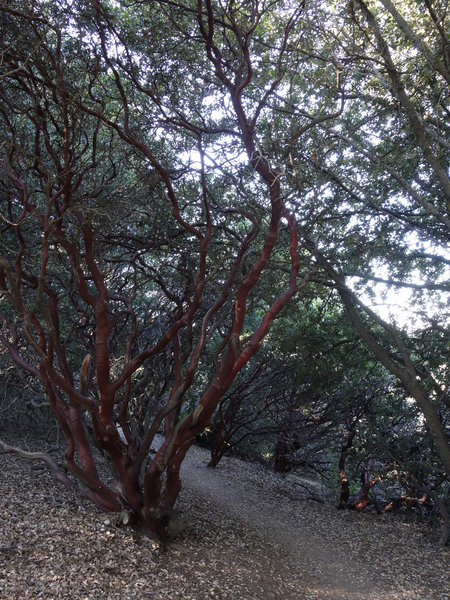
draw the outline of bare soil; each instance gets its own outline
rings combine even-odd
[[[331,503],[321,504],[310,499],[310,493],[298,482],[286,480],[257,465],[226,457],[215,470],[206,468],[208,452],[195,446],[188,454],[182,472],[184,486],[178,506],[182,530],[163,554],[156,543],[134,530],[116,526],[113,517],[97,511],[95,507],[67,491],[51,477],[43,465],[10,455],[0,455],[0,600],[57,600],[65,598],[76,600],[173,600],[450,600],[450,551],[435,548],[432,530],[423,524],[399,521],[390,515],[337,511]]]

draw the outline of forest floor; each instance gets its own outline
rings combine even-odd
[[[390,515],[337,511],[332,503],[322,504],[310,499],[303,486],[276,475],[257,464],[245,463],[235,458],[224,458],[216,470],[206,468],[208,451],[195,447],[188,453],[182,472],[184,486],[178,506],[183,529],[164,554],[153,541],[129,528],[115,527],[113,518],[69,492],[54,480],[42,463],[29,462],[15,455],[0,455],[0,600],[58,600],[66,598],[77,600],[335,600],[450,600],[450,551],[436,548],[430,528],[422,524],[403,521]]]

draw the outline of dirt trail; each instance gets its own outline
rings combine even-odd
[[[357,599],[363,597],[373,598],[375,593],[380,591],[376,575],[362,563],[350,560],[343,552],[331,547],[318,531],[314,531],[314,523],[307,523],[301,513],[301,508],[278,495],[272,496],[266,495],[264,491],[250,482],[233,477],[228,470],[228,476],[221,471],[207,468],[192,459],[186,461],[183,467],[183,483],[186,491],[206,497],[212,502],[216,510],[233,518],[240,527],[253,530],[256,538],[265,538],[280,549],[275,556],[274,569],[282,562],[289,565],[292,569],[311,576],[311,584],[323,590],[326,595],[335,598]]]
[[[408,565],[410,546],[401,551],[401,544],[407,541],[409,524],[393,523],[401,529],[394,539],[391,520],[371,514],[361,515],[336,511],[333,507],[306,500],[298,487],[267,471],[258,465],[250,465],[236,459],[227,459],[215,470],[206,467],[208,456],[204,450],[194,447],[181,468],[185,495],[198,495],[209,500],[213,512],[233,520],[237,526],[250,532],[258,542],[271,545],[273,552],[268,558],[268,566],[275,572],[285,568],[296,583],[298,596],[294,593],[293,598],[307,598],[308,589],[313,597],[353,600],[370,599],[413,599],[442,600],[450,598],[450,579],[448,592],[433,590],[433,573],[425,574],[429,549],[425,540],[421,539],[421,545],[413,549],[418,562]],[[448,571],[440,574],[434,573],[435,578],[448,575]]]

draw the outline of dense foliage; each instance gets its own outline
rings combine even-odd
[[[445,3],[438,0],[320,2],[204,0],[76,1],[20,0],[13,5],[1,1],[0,158],[0,342],[17,367],[39,383],[67,440],[66,463],[93,501],[107,511],[129,511],[152,534],[164,540],[180,487],[179,470],[186,452],[206,426],[216,428],[216,464],[227,447],[259,435],[281,472],[296,466],[338,476],[342,504],[356,507],[368,500],[368,490],[382,479],[396,480],[396,491],[431,496],[446,519],[450,468],[448,361],[448,244],[450,200],[448,114],[450,59]],[[117,484],[114,489],[100,476],[95,448],[111,463]],[[349,478],[362,475],[362,486],[353,504]],[[163,433],[164,443],[154,455],[150,450],[157,432]]]

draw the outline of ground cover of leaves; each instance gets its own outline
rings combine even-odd
[[[164,554],[156,543],[132,529],[117,527],[111,515],[105,515],[55,482],[43,465],[10,455],[0,455],[0,600],[57,600],[67,598],[75,600],[176,600],[450,600],[450,551],[437,549],[432,543],[432,533],[426,525],[399,521],[390,515],[358,514],[335,510],[332,504],[320,504],[309,499],[303,487],[273,474],[260,465],[245,463],[235,458],[225,458],[216,470],[206,469],[207,451],[194,447],[188,455],[182,470],[184,486],[178,506],[183,529]]]

